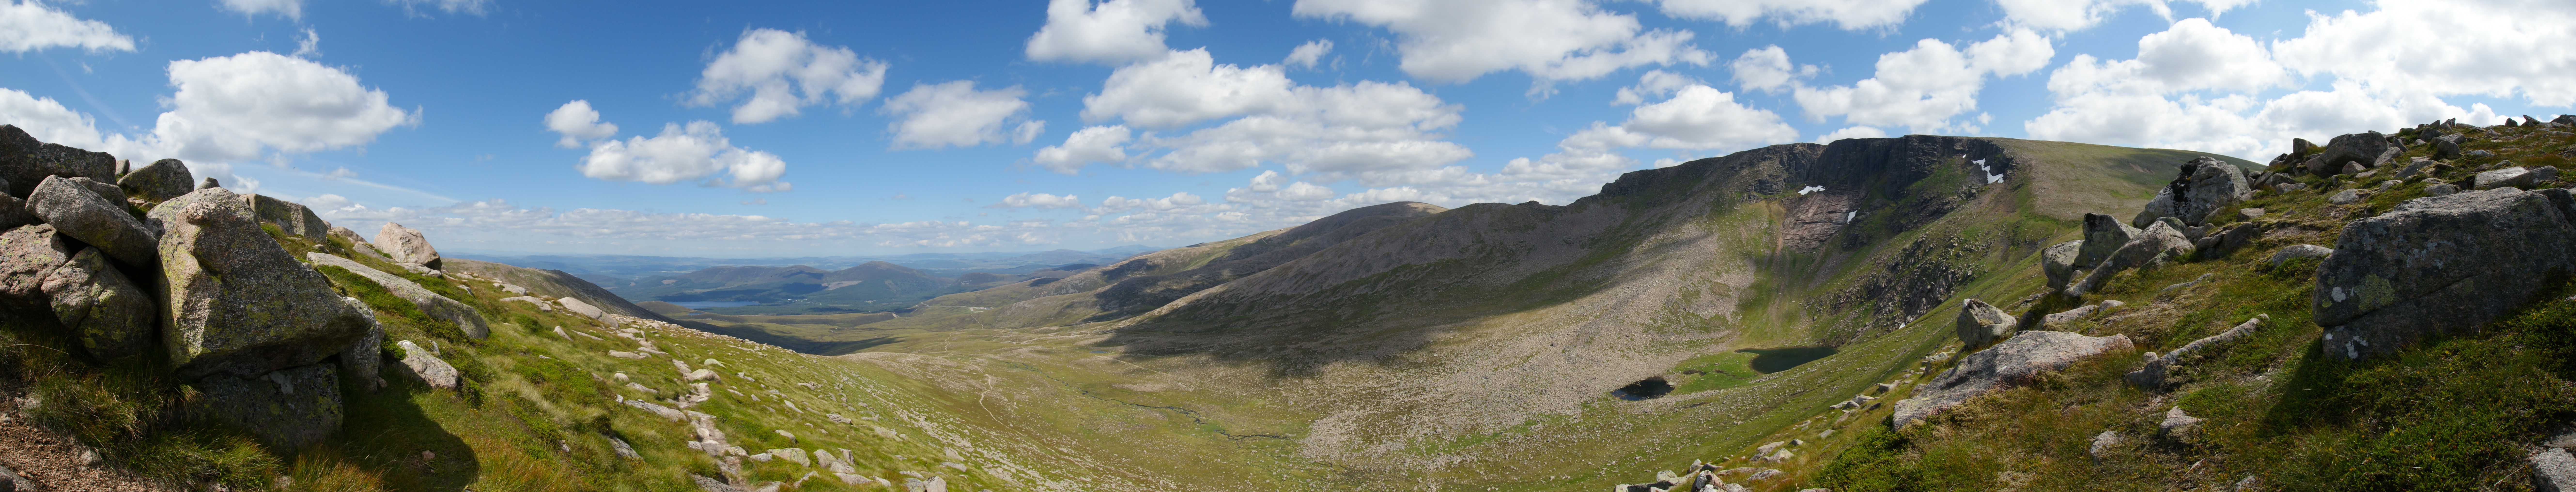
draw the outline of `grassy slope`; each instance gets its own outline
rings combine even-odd
[[[1850,448],[1831,460],[1802,460],[1803,472],[1822,472],[1812,485],[1853,491],[1986,489],[2067,490],[2165,490],[2227,486],[2250,477],[2272,486],[2304,490],[2517,490],[2528,485],[2520,451],[2576,413],[2576,326],[2576,299],[2550,300],[2472,334],[2438,338],[2389,357],[2347,363],[2318,354],[2319,328],[2308,322],[2314,261],[2299,261],[2275,268],[2261,262],[2273,250],[2296,243],[2331,245],[2343,221],[2374,214],[2421,195],[2425,182],[2416,178],[2348,207],[2328,204],[2322,199],[2345,185],[2306,176],[2313,190],[2259,198],[2239,207],[2264,208],[2276,232],[2233,255],[2120,276],[2098,296],[2130,303],[2112,314],[2074,327],[2090,334],[2127,333],[2144,352],[2168,350],[2260,314],[2275,320],[2252,337],[2216,353],[2213,361],[2187,369],[2193,381],[2170,393],[2145,392],[2123,383],[2118,376],[2140,364],[2139,353],[2122,353],[2087,361],[2022,388],[1996,392],[1924,424],[1901,430],[1887,429],[1883,417],[1842,425],[1844,439],[1822,449]],[[2456,182],[2505,158],[2526,166],[2565,165],[2558,153],[2576,139],[2498,127],[2516,140],[2475,142],[2467,148],[2495,151],[2502,157],[2465,159],[2438,177]],[[2154,431],[2166,410],[2177,405],[2206,421],[2207,437],[2190,445],[2155,441]],[[2087,453],[2096,433],[2118,431],[2128,440],[2098,461]],[[2203,275],[2212,282],[2165,292],[2164,288]],[[2549,299],[2576,293],[2564,288]]]

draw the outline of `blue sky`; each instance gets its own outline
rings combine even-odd
[[[424,229],[443,250],[759,257],[1184,245],[1288,226],[1345,209],[1390,201],[1568,203],[1623,173],[1771,144],[1912,133],[1997,136],[2192,149],[2265,161],[2295,136],[2312,139],[2446,118],[2492,123],[2510,115],[2553,116],[2576,102],[2576,7],[2565,1],[1927,0],[1317,0],[1197,3],[1187,0],[782,3],[264,0],[0,2],[0,119],[45,139],[144,161],[176,157],[233,189],[295,199],[364,234],[389,220]]]

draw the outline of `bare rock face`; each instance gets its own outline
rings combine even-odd
[[[116,183],[129,196],[152,202],[161,202],[194,191],[196,182],[191,172],[182,161],[175,159],[163,159],[123,174],[116,179]]]
[[[340,428],[343,416],[338,378],[331,365],[313,364],[281,369],[252,376],[221,374],[208,377],[194,384],[204,395],[205,414],[244,430],[271,447],[291,452],[318,443]]]
[[[86,177],[94,180],[111,181],[115,179],[115,160],[112,155],[41,142],[13,125],[0,124],[0,181],[8,184],[7,195],[15,197],[27,197],[48,177]]]
[[[2096,213],[2087,213],[2084,222],[2084,244],[2074,261],[2075,268],[2093,268],[2099,266],[2101,262],[2143,231],[2122,222],[2109,215]]]
[[[324,275],[298,262],[263,231],[238,196],[221,188],[208,188],[175,198],[155,208],[148,218],[165,232],[159,247],[162,273],[166,280],[164,341],[181,377],[193,379],[221,372],[245,377],[313,363],[340,352],[366,333],[372,318],[342,300]]]
[[[65,235],[100,249],[110,257],[130,265],[146,267],[158,264],[158,237],[141,222],[127,212],[121,201],[111,202],[70,179],[48,176],[45,182],[36,188],[28,201],[36,215]]]
[[[412,302],[417,308],[430,316],[455,322],[470,338],[481,339],[489,335],[489,325],[487,320],[476,308],[433,292],[408,279],[374,269],[355,261],[321,252],[308,252],[307,259],[316,266],[326,265],[341,267],[377,283],[396,296]]]
[[[384,358],[380,348],[384,335],[381,324],[375,320],[370,308],[357,299],[344,297],[342,301],[368,318],[367,332],[338,354],[339,367],[344,377],[355,378],[366,391],[371,392],[386,385],[380,375]]]
[[[144,291],[118,271],[96,247],[86,248],[52,271],[43,284],[43,290],[50,299],[52,310],[61,325],[73,331],[83,348],[99,360],[115,359],[137,354],[146,347],[157,326],[155,303]]]
[[[1956,331],[1964,346],[1971,347],[1982,346],[2002,337],[2013,333],[2017,320],[2008,312],[1977,299],[1968,299],[1964,301],[1956,323]]]
[[[261,222],[275,224],[286,234],[317,240],[324,238],[330,228],[329,224],[321,219],[306,206],[258,194],[242,195],[248,205]]]
[[[2141,227],[2162,217],[2175,217],[2190,225],[2204,224],[2210,214],[2250,197],[2253,188],[2242,169],[2218,159],[2204,156],[2183,164],[2180,169],[2180,175],[2166,186],[2131,222]]]
[[[436,269],[443,269],[437,252],[419,231],[401,225],[397,223],[387,222],[373,240],[374,246],[397,262],[417,264]]]
[[[80,251],[75,242],[59,234],[52,225],[40,224],[15,228],[0,234],[0,310],[12,312],[48,312],[50,304],[43,290],[44,283],[58,267],[64,264]]]
[[[2051,246],[2043,250],[2040,256],[2044,273],[2051,289],[2063,289],[2073,278],[2078,268],[2075,260],[2079,257],[2085,243],[2085,240],[2073,240]]]
[[[2548,278],[2576,272],[2576,207],[2576,198],[2566,188],[2528,192],[2510,187],[2409,200],[2383,215],[2348,222],[2331,253],[2318,267],[2312,321],[2330,330],[2325,345],[2330,354],[2352,358],[2391,351],[2431,334],[2454,329],[2474,330],[2529,302],[2545,288]]]
[[[1901,428],[1960,404],[1975,396],[1995,390],[2008,388],[2026,381],[2040,372],[2059,369],[2085,358],[2112,351],[2133,350],[2133,344],[2123,335],[2089,337],[2074,333],[2049,331],[2025,331],[1991,348],[1967,356],[1956,366],[1917,388],[1915,396],[1896,402],[1893,418],[1894,426]]]

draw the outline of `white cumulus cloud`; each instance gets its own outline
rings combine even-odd
[[[1176,135],[1149,132],[1135,139],[1129,162],[1168,171],[1194,174],[1248,169],[1266,162],[1282,164],[1294,173],[1321,173],[1324,181],[1358,178],[1373,183],[1394,182],[1472,156],[1465,147],[1439,140],[1441,131],[1458,124],[1461,108],[1404,83],[1391,84],[1369,81],[1334,87],[1300,86],[1287,79],[1280,65],[1245,67],[1216,64],[1204,49],[1172,52],[1162,59],[1115,70],[1100,92],[1085,97],[1084,119],[1092,121],[1117,120],[1134,127],[1171,128],[1232,117],[1221,124]]]
[[[1439,82],[1464,82],[1492,72],[1518,69],[1537,80],[1532,93],[1543,92],[1549,82],[1594,79],[1616,70],[1643,65],[1706,64],[1711,56],[1690,43],[1694,33],[1674,30],[1645,30],[1634,16],[1607,12],[1588,0],[1299,0],[1291,11],[1299,17],[1345,20],[1388,29],[1397,35],[1401,69],[1413,77]]]
[[[1906,126],[1919,133],[1953,129],[1974,131],[1966,123],[1951,121],[1954,117],[1977,108],[1976,96],[1988,76],[2007,76],[2025,74],[2045,66],[2054,53],[2048,39],[2027,30],[2014,30],[1960,49],[1936,39],[1922,39],[1910,50],[1883,54],[1877,60],[1873,77],[1850,85],[1818,88],[1800,85],[1793,90],[1794,98],[1812,119],[1839,115],[1848,123],[1873,126]]]
[[[562,134],[556,145],[565,148],[579,148],[583,141],[605,138],[615,135],[618,129],[616,125],[600,121],[600,116],[586,100],[575,100],[564,104],[544,117],[544,123],[548,130]]]
[[[1030,106],[1023,98],[1028,93],[1017,86],[991,90],[976,90],[972,81],[961,80],[929,85],[917,85],[909,91],[889,98],[880,109],[884,113],[900,117],[889,128],[895,135],[895,149],[934,149],[952,146],[965,147],[1008,141],[1024,144],[1043,128],[1042,122],[1026,122],[1011,136],[1003,136],[1002,129],[1006,122],[1021,118]]]
[[[247,16],[251,16],[263,13],[274,13],[292,19],[300,19],[301,9],[304,0],[219,0],[217,4],[227,10],[231,10]]]
[[[2253,4],[2257,0],[1996,0],[1996,4],[2003,10],[2007,24],[2047,31],[2068,31],[2085,29],[2098,24],[2120,10],[2132,6],[2146,6],[2160,17],[2170,19],[2174,15],[2169,3],[2197,3],[2213,17],[2239,7]]]
[[[1037,193],[1023,192],[1008,196],[996,203],[984,208],[1012,208],[1059,209],[1078,208],[1082,206],[1077,196],[1073,195],[1064,195],[1060,196],[1046,193]]]
[[[265,148],[287,153],[303,153],[362,145],[394,127],[419,123],[419,114],[391,106],[387,93],[362,86],[355,75],[308,60],[257,51],[224,57],[173,61],[168,66],[169,79],[178,90],[166,102],[173,110],[160,114],[152,137],[173,157],[221,162],[256,159]]]
[[[811,42],[804,34],[771,29],[746,30],[734,46],[714,59],[705,68],[689,101],[697,105],[712,105],[742,99],[732,110],[732,121],[737,124],[753,124],[801,114],[802,107],[831,103],[853,108],[879,95],[888,63],[862,58],[846,47],[828,47]]]
[[[706,185],[735,187],[754,192],[789,191],[791,184],[778,181],[785,169],[785,162],[774,154],[732,146],[716,123],[705,121],[692,121],[685,125],[667,123],[660,134],[652,137],[637,136],[624,141],[608,140],[594,143],[590,152],[575,168],[585,176],[610,181],[633,181],[659,185],[704,179]]]
[[[1108,0],[1095,3],[1090,0],[1050,0],[1047,9],[1047,22],[1026,42],[1026,55],[1030,60],[1045,61],[1091,62],[1116,64],[1159,57],[1166,50],[1164,30],[1168,24],[1175,21],[1194,26],[1207,26],[1207,21],[1191,0]]]
[[[1910,13],[1926,0],[1662,0],[1656,3],[1664,13],[1673,17],[1715,20],[1740,28],[1767,17],[1784,27],[1802,24],[1830,22],[1843,29],[1862,29],[1900,25]]]
[[[1864,126],[1855,126],[1836,130],[1821,136],[1814,141],[1818,143],[1828,144],[1838,140],[1857,138],[1883,138],[1888,136],[1887,132],[1879,128]]]
[[[0,0],[0,52],[21,53],[55,47],[75,47],[94,52],[105,51],[135,51],[133,40],[128,36],[118,33],[109,25],[100,21],[80,19],[66,12],[48,6],[38,0]]]
[[[1037,152],[1033,160],[1052,171],[1062,174],[1075,174],[1083,167],[1091,163],[1114,163],[1126,160],[1127,155],[1123,145],[1132,138],[1132,132],[1123,125],[1087,127],[1068,136],[1063,145],[1043,147]]]
[[[1295,65],[1310,69],[1315,67],[1323,57],[1333,49],[1332,41],[1319,39],[1302,44],[1291,51],[1290,55],[1283,60],[1282,65]]]

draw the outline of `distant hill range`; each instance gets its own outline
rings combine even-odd
[[[1138,244],[1095,251],[1059,250],[1030,253],[930,253],[883,257],[832,257],[731,259],[607,255],[461,256],[531,268],[561,270],[607,288],[611,292],[632,302],[659,301],[731,315],[825,314],[898,310],[937,296],[1041,278],[1060,278],[1156,249]]]

